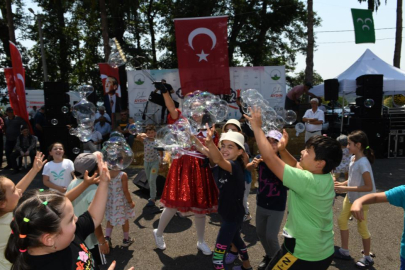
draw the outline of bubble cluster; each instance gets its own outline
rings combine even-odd
[[[303,132],[305,129],[305,125],[302,123],[300,122],[296,124],[295,127],[296,132],[296,136],[300,136],[298,135]]]
[[[184,98],[182,114],[188,120],[190,125],[192,129],[197,129],[205,128],[206,122],[210,125],[224,121],[227,116],[228,112],[228,103],[225,101],[220,99],[219,97],[208,92],[204,92],[197,90],[192,93],[188,93]]]
[[[123,65],[127,62],[127,60],[123,52],[121,47],[116,38],[112,38],[114,39],[110,39],[109,44],[111,47],[111,52],[109,56],[108,63],[111,67],[116,68]]]
[[[101,151],[103,154],[104,161],[107,162],[107,165],[110,170],[122,170],[126,168],[130,165],[134,158],[134,154],[131,148],[127,143],[124,137],[120,136],[116,134],[111,134],[115,136],[110,136],[109,140],[103,143],[103,147]]]
[[[76,89],[81,98],[80,102],[73,106],[72,114],[77,120],[78,125],[76,129],[70,129],[69,133],[72,135],[77,136],[82,142],[86,142],[90,140],[92,132],[93,131],[96,112],[96,107],[92,102],[87,101],[86,97],[94,91],[94,88],[90,85],[83,85]]]
[[[277,106],[271,107],[268,102],[264,98],[256,89],[248,89],[241,92],[241,103],[242,109],[245,114],[250,115],[249,107],[250,108],[255,106],[261,109],[262,121],[262,130],[266,133],[271,130],[279,130],[283,128],[285,124],[293,124],[296,120],[297,117],[295,112],[290,110],[285,111],[283,107]],[[249,121],[248,123],[249,127],[250,125]]]
[[[134,123],[129,125],[128,128],[129,133],[133,135],[138,134],[143,132],[142,122],[141,121],[137,121]]]

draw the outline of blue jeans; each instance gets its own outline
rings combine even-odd
[[[401,265],[400,266],[400,270],[405,270],[405,259],[400,256]]]

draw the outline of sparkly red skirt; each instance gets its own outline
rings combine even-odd
[[[199,214],[205,214],[215,212],[217,212],[218,204],[218,190],[216,185],[210,167],[202,167],[202,165],[204,160],[199,158],[187,155],[183,155],[178,159],[174,159],[169,170],[166,180],[165,185],[160,201],[165,207],[174,208],[181,212],[193,212]]]

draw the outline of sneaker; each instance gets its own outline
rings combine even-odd
[[[110,237],[106,236],[105,239],[108,243],[110,249],[112,249],[112,241]]]
[[[245,215],[243,219],[243,223],[244,222],[248,221],[252,219],[252,215],[251,217],[250,213],[249,213]]]
[[[225,264],[231,264],[238,258],[238,254],[234,254],[230,252],[228,252],[225,257]]]
[[[371,267],[374,263],[374,261],[372,260],[370,261],[368,260],[364,257],[360,259],[355,263],[357,264],[355,264],[357,268],[363,269],[367,269]]]
[[[268,264],[270,263],[271,259],[272,258],[270,258],[266,255],[267,256],[263,256],[263,260],[260,263],[258,267],[258,270],[265,270]]]
[[[157,247],[158,248],[162,250],[165,250],[166,249],[166,245],[164,239],[164,237],[163,236],[159,237],[157,234],[157,229],[155,229],[154,228],[153,233]]]
[[[197,249],[201,251],[205,255],[212,255],[212,251],[211,250],[205,242],[197,242]]]
[[[147,205],[146,203],[146,207],[151,207],[155,206],[155,202],[150,199],[149,198]]]
[[[123,247],[127,247],[131,245],[134,241],[130,236],[128,239],[123,239],[122,247],[123,245]]]

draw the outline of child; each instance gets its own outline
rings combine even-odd
[[[33,167],[15,186],[12,180],[0,175],[0,269],[10,269],[12,265],[5,259],[4,254],[5,249],[9,235],[10,231],[10,224],[12,220],[13,216],[13,211],[17,205],[18,201],[23,193],[27,188],[30,184],[36,175],[42,168],[43,164],[45,164],[44,156],[41,152],[37,152],[36,156],[32,161]]]
[[[396,187],[385,192],[376,193],[372,193],[361,197],[359,199],[355,200],[351,208],[351,212],[355,218],[361,221],[365,220],[364,209],[363,210],[364,205],[388,202],[392,205],[405,209],[405,184],[400,186]],[[400,270],[405,270],[405,226],[401,241],[400,258],[401,263]]]
[[[106,235],[105,239],[108,241],[110,248],[112,248],[111,235],[114,226],[122,225],[123,233],[124,239],[123,237],[122,246],[127,248],[133,241],[129,236],[129,219],[135,217],[135,212],[134,210],[135,204],[132,199],[128,187],[128,177],[126,173],[117,170],[115,171],[110,171],[111,179],[108,190],[108,198],[105,219],[106,217],[107,222],[106,231]]]
[[[371,164],[374,162],[374,156],[373,152],[368,145],[368,139],[366,134],[362,131],[355,131],[348,135],[348,148],[350,153],[354,155],[351,160],[349,168],[349,179],[344,182],[335,182],[335,189],[337,193],[348,192],[343,202],[343,207],[338,219],[338,223],[340,230],[342,248],[336,249],[335,258],[347,260],[352,260],[348,248],[349,236],[348,225],[348,221],[351,215],[350,208],[355,200],[369,193],[374,193],[376,192]],[[375,263],[374,262],[370,255],[371,240],[367,225],[368,206],[364,206],[364,221],[358,221],[358,231],[362,238],[364,253],[363,257],[355,263],[358,268],[366,269]]]
[[[144,147],[144,165],[146,177],[149,183],[150,197],[146,206],[151,207],[155,206],[156,198],[156,179],[158,175],[159,170],[160,156],[159,152],[155,149],[156,145],[155,140],[156,133],[156,129],[154,125],[149,125],[145,127],[146,132],[145,137],[142,133],[137,138],[138,140],[143,141]]]
[[[92,153],[83,153],[78,155],[74,161],[75,173],[76,179],[72,180],[68,187],[66,197],[68,197],[72,203],[74,208],[74,212],[76,216],[80,216],[86,212],[94,198],[97,189],[97,185],[92,183],[93,181],[97,182],[99,178],[96,177],[98,173],[97,160],[97,156],[101,152],[96,152]],[[108,242],[105,240],[101,224],[99,225],[92,234],[91,234],[85,239],[85,243],[92,254],[95,262],[95,269],[99,269],[98,266],[102,264],[100,253],[105,254],[109,254],[109,249]],[[72,191],[77,187],[81,187],[84,183],[86,187],[77,197]]]
[[[210,130],[207,123],[207,136],[205,140],[207,156],[211,159],[213,163],[218,164],[219,168],[219,197],[218,212],[222,219],[221,225],[215,246],[213,258],[214,269],[227,269],[224,261],[226,254],[230,247],[231,243],[235,245],[242,259],[242,266],[238,269],[253,269],[250,264],[246,246],[241,237],[240,232],[245,212],[243,201],[245,187],[244,170],[245,164],[243,160],[244,146],[244,138],[241,133],[229,131],[222,134],[220,139],[221,147],[220,152],[213,142],[212,138],[215,128],[215,124]],[[198,147],[203,147],[200,143]]]
[[[283,218],[287,199],[287,189],[279,178],[267,167],[262,158],[258,156],[247,166],[253,166],[257,168],[259,184],[257,191],[256,224],[256,231],[260,241],[265,251],[265,255],[262,261],[259,265],[258,270],[265,270],[270,261],[277,253],[280,249],[280,245],[278,239],[278,235]],[[276,154],[285,151],[284,145],[279,147],[277,146],[283,135],[278,130],[271,130],[266,135],[268,141]]]
[[[347,136],[343,134],[341,134],[336,140],[341,144],[343,155],[342,160],[338,167],[336,167],[333,171],[335,180],[339,181],[341,179],[345,180],[348,179],[349,164],[350,164],[351,159],[352,155],[347,147],[348,142],[347,141]]]
[[[61,193],[49,190],[48,191],[32,190],[26,194],[20,201],[14,213],[14,219],[11,223],[11,232],[7,245],[5,253],[6,258],[13,264],[12,269],[16,270],[37,269],[46,270],[63,269],[93,269],[94,265],[93,257],[84,243],[84,239],[96,229],[102,222],[107,201],[108,185],[110,178],[106,163],[102,163],[101,156],[97,159],[100,173],[100,181],[93,201],[90,205],[87,212],[77,218],[74,213],[72,203]]]
[[[318,135],[311,137],[307,142],[305,148],[301,153],[300,163],[286,151],[280,151],[281,160],[277,155],[267,140],[262,130],[261,110],[254,106],[251,110],[251,117],[244,115],[249,120],[256,139],[257,144],[263,159],[269,169],[282,181],[284,186],[290,189],[287,201],[289,215],[283,231],[284,243],[267,267],[266,269],[287,269],[291,270],[308,269],[327,270],[333,258],[334,248],[333,221],[333,212],[332,207],[335,195],[333,179],[330,173],[341,161],[342,155],[341,147],[337,141],[331,138]],[[286,146],[289,139],[285,131],[279,144]]]
[[[74,165],[72,161],[68,159],[64,158],[64,148],[62,143],[56,142],[51,144],[49,148],[49,155],[48,159],[51,160],[44,166],[43,175],[43,184],[49,188],[49,189],[58,191],[62,193],[65,193],[68,185],[74,177],[73,173],[74,171]]]
[[[152,230],[156,244],[159,249],[164,250],[166,246],[163,235],[164,230],[177,211],[186,212],[190,211],[194,213],[194,221],[197,233],[197,249],[202,251],[203,255],[212,255],[212,252],[204,240],[206,214],[212,213],[217,211],[218,197],[218,191],[209,166],[204,166],[205,156],[193,148],[179,158],[173,160],[166,179],[165,186],[160,201],[165,207],[159,221],[158,229]],[[162,94],[169,113],[167,123],[172,124],[181,117],[181,111],[175,107],[174,102],[169,93],[166,89],[161,88]],[[206,131],[201,131],[196,135],[200,139],[205,138]],[[202,116],[193,116],[195,122],[201,124],[202,120]],[[214,141],[219,140],[215,136]]]

